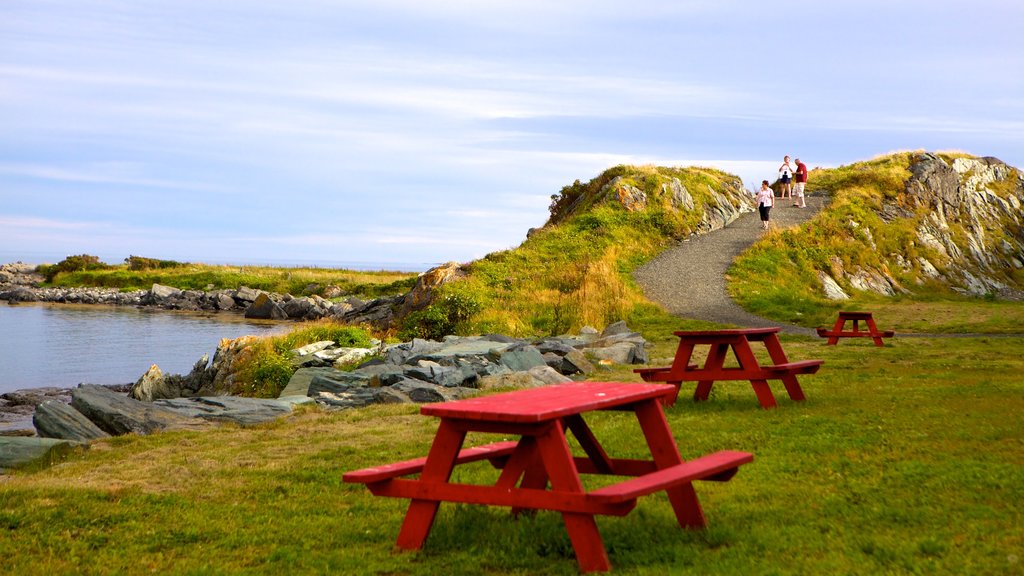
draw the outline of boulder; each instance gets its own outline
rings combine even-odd
[[[282,320],[288,319],[288,314],[265,293],[261,292],[253,302],[246,310],[244,314],[244,318],[251,319]]]
[[[309,368],[301,368],[295,371],[287,384],[278,397],[281,398],[291,396],[308,396],[310,383],[315,376],[323,374],[333,374],[336,370],[329,367],[313,367]]]
[[[33,416],[33,423],[38,435],[42,437],[84,442],[109,436],[81,413],[66,403],[54,400],[49,400],[38,405]]]
[[[182,416],[168,409],[130,398],[125,394],[121,394],[102,386],[83,384],[72,391],[71,406],[80,412],[101,429],[112,435],[121,435],[130,433],[145,434],[166,430],[190,429],[194,430],[207,428],[208,424],[200,420]]]
[[[157,302],[171,298],[175,298],[182,294],[182,290],[173,287],[157,284],[154,283],[150,291],[150,295],[153,300]]]
[[[435,292],[440,286],[462,278],[466,275],[460,264],[453,262],[449,262],[426,271],[419,276],[413,288],[406,294],[402,298],[399,309],[399,316],[403,317],[412,312],[424,309],[433,302]]]
[[[554,385],[573,381],[569,377],[548,366],[536,366],[527,371],[530,376],[535,380],[540,382],[545,385]]]
[[[243,426],[249,426],[267,422],[291,413],[294,402],[287,400],[252,398],[233,396],[221,396],[219,397],[204,397],[157,400],[155,404],[186,417],[219,422],[228,422]]]
[[[30,466],[36,466],[43,467],[51,465],[61,460],[80,445],[76,443],[65,440],[49,438],[10,436],[0,436],[0,472]]]
[[[262,292],[245,286],[242,286],[237,289],[234,294],[234,300],[247,304],[253,303]]]
[[[506,366],[511,370],[515,372],[527,371],[531,368],[546,365],[543,355],[533,346],[525,345],[527,346],[518,346],[508,349],[500,354],[498,358],[499,363]]]

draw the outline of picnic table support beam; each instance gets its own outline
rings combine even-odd
[[[636,413],[641,429],[652,455],[656,468],[663,469],[682,463],[675,440],[671,433],[664,412],[657,403],[646,403],[636,409]],[[692,483],[687,483],[680,486],[667,489],[666,493],[673,508],[677,521],[682,528],[695,529],[706,526],[706,518]]]
[[[456,457],[465,439],[466,432],[458,429],[446,422],[442,421],[437,432],[427,458],[421,477],[422,481],[443,483],[449,480],[455,465]],[[424,500],[412,499],[410,503],[396,542],[396,547],[406,550],[420,550],[430,532],[440,504],[438,500]]]
[[[577,471],[568,467],[567,462],[574,468],[572,453],[560,422],[554,421],[537,439],[539,449],[550,479],[552,490],[579,493],[584,491]],[[610,570],[611,566],[593,514],[562,512],[563,520],[582,572],[604,572]]]

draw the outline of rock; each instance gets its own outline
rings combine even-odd
[[[595,368],[591,362],[587,359],[584,353],[576,349],[572,349],[561,358],[561,363],[559,371],[564,374],[571,374],[580,373],[588,375],[594,372]]]
[[[49,438],[0,436],[0,472],[12,469],[33,466],[45,467],[53,464],[63,459],[80,445],[71,441]]]
[[[244,314],[245,318],[250,319],[285,320],[288,319],[288,314],[265,293],[261,292],[253,302],[246,310]]]
[[[572,381],[573,380],[548,366],[536,366],[527,371],[530,376],[536,381],[540,382],[544,385],[554,385]]]
[[[214,295],[212,299],[212,302],[215,308],[219,310],[225,311],[234,309],[236,305],[236,300],[226,293],[221,292]]]
[[[205,422],[192,418],[184,417],[174,412],[150,403],[133,399],[102,386],[83,384],[72,391],[71,406],[80,412],[101,429],[112,435],[121,435],[130,433],[145,434],[166,430],[188,429],[192,430],[203,429],[208,426]]]
[[[182,294],[182,290],[172,287],[153,283],[150,294],[153,299],[157,301],[177,297]]]
[[[528,372],[511,372],[502,374],[490,375],[481,377],[478,382],[478,388],[484,390],[498,388],[530,388],[544,385],[544,383],[536,378]]]
[[[291,413],[293,409],[293,402],[276,399],[264,399],[233,396],[223,396],[219,397],[200,397],[157,400],[154,404],[185,417],[220,422],[228,422],[243,426],[249,426],[267,422]]]
[[[601,333],[601,338],[605,337],[623,334],[634,334],[627,326],[625,322],[620,320],[609,325]]]
[[[33,417],[33,424],[39,436],[81,442],[86,442],[96,439],[110,436],[98,427],[82,414],[67,404],[59,401],[50,400],[42,403],[37,407]]]
[[[498,362],[515,372],[528,371],[532,367],[547,366],[542,354],[535,347],[526,345],[508,349],[498,355]]]
[[[822,285],[826,298],[833,300],[844,300],[849,299],[849,296],[829,274],[819,271],[818,274],[818,278]]]
[[[254,302],[262,292],[248,287],[243,286],[235,291],[234,298],[235,300],[246,304],[250,304]]]
[[[301,356],[311,355],[331,347],[335,345],[335,342],[328,340],[312,343],[293,350],[292,353]]]
[[[433,302],[436,290],[441,286],[450,282],[463,278],[466,274],[461,265],[455,262],[449,262],[426,271],[419,276],[412,290],[402,297],[398,314],[401,318],[412,312],[424,309]]]
[[[587,348],[586,353],[599,360],[604,360],[619,364],[632,364],[636,360],[635,345],[629,342],[619,342],[610,346],[604,347]]]
[[[336,370],[329,367],[319,367],[315,368],[300,368],[294,372],[285,388],[280,393],[279,398],[290,396],[308,396],[310,383],[315,376],[325,374],[333,374]]]
[[[336,370],[329,372],[325,372],[314,375],[310,380],[307,392],[308,395],[313,396],[320,392],[328,392],[336,394],[346,392],[354,388],[362,388],[369,387],[370,383],[371,375],[361,372],[344,372]]]

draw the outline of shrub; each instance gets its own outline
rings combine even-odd
[[[165,269],[183,266],[182,263],[171,260],[162,260],[158,259],[141,257],[132,255],[124,260],[127,265],[129,270],[138,271],[156,269]]]
[[[458,334],[482,308],[481,303],[477,297],[464,290],[459,290],[453,287],[443,287],[439,292],[434,302],[422,310],[411,313],[404,318],[399,333],[399,338],[406,340],[418,337],[433,340],[441,340],[445,335]]]
[[[47,283],[53,282],[57,275],[62,273],[95,270],[109,269],[110,267],[100,261],[99,257],[93,255],[81,254],[82,255],[69,256],[55,265],[49,266],[41,266],[37,269],[46,279]]]

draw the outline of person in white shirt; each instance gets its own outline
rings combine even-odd
[[[769,228],[769,215],[774,199],[774,193],[767,180],[763,180],[761,188],[757,193],[755,200],[758,204],[758,208],[763,229],[766,230]]]
[[[790,164],[790,158],[788,155],[784,157],[784,162],[779,168],[778,173],[779,179],[781,182],[781,198],[792,197],[792,189],[791,184],[793,172],[793,168]]]

